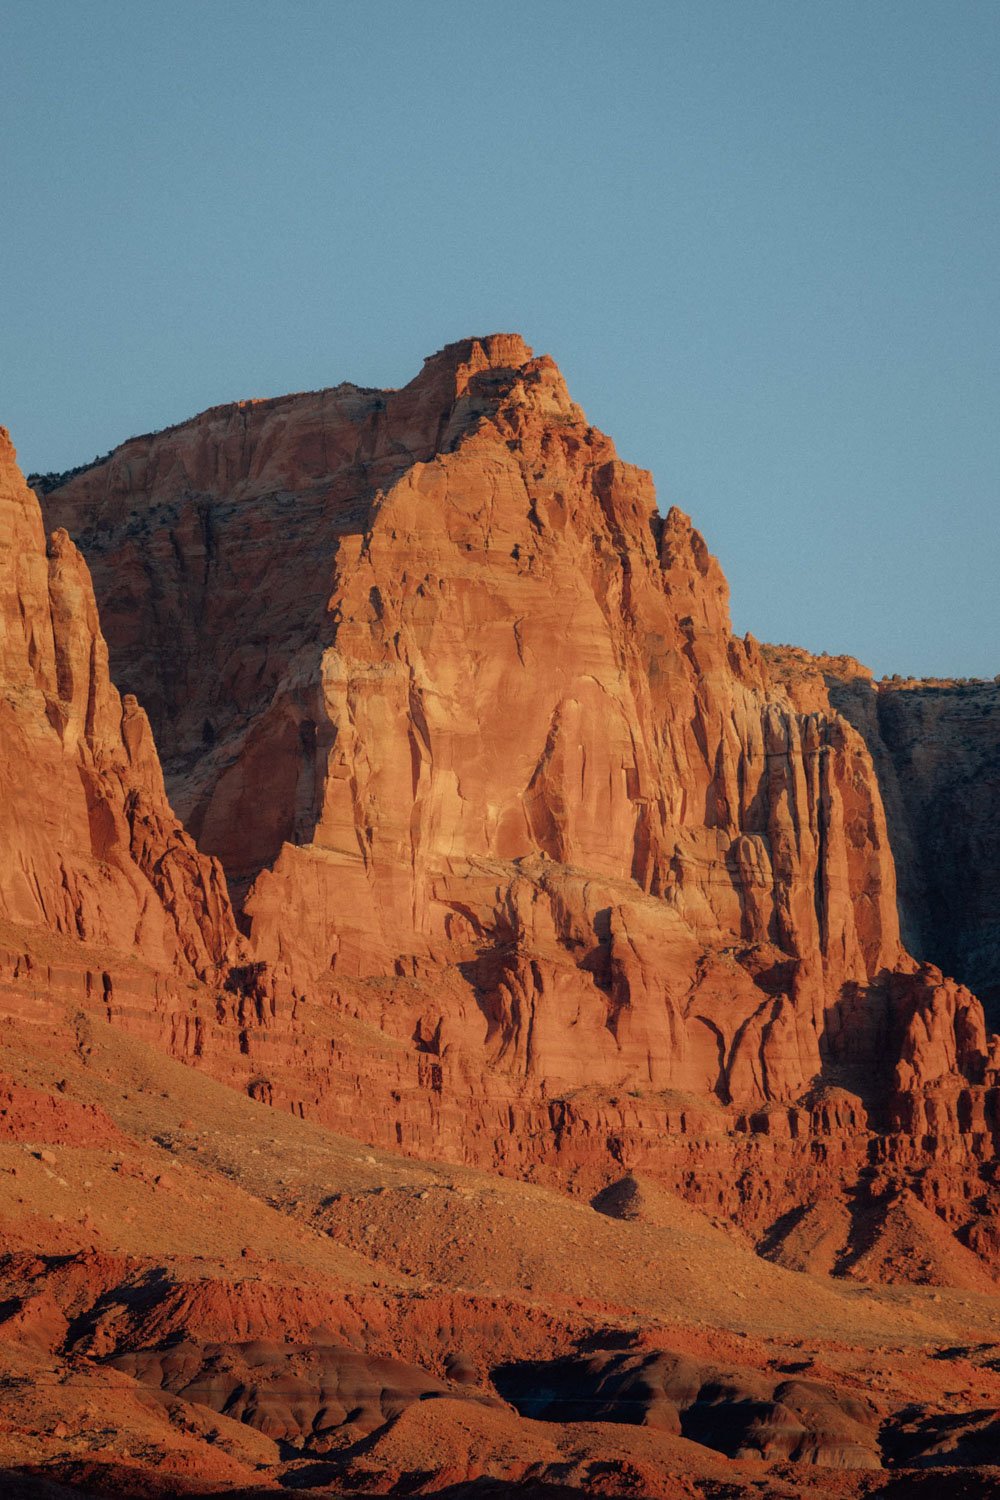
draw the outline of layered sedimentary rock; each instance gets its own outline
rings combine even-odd
[[[37,508],[4,446],[0,474],[0,756],[5,775],[0,870],[0,1314],[5,1338],[0,1460],[124,1494],[172,1494],[176,1483],[305,1483],[321,1458],[323,1487],[440,1491],[523,1481],[672,1499],[708,1482],[742,1495],[774,1481],[799,1495],[830,1465],[838,1494],[883,1493],[883,1466],[984,1462],[996,1433],[1000,1053],[976,998],[923,944],[912,785],[940,785],[946,754],[911,777],[877,721],[864,673],[731,637],[723,575],[685,515],[658,515],[649,476],[625,464],[571,401],[556,367],[510,335],[449,346],[403,391],[336,390],[216,409],[41,490],[50,521],[73,532],[92,565],[112,673],[85,562],[61,529],[45,544]],[[903,864],[901,941],[891,837]],[[176,820],[140,701],[151,713]]]
[[[87,566],[65,531],[56,530],[46,545],[38,502],[19,472],[8,434],[0,429],[0,754],[4,786],[0,806],[0,918],[22,927],[44,929],[117,954],[138,954],[149,967],[189,978],[213,975],[223,963],[236,937],[224,879],[216,861],[200,853],[170,810],[147,716],[133,695],[119,696],[109,677],[108,659]]]
[[[1000,1022],[1000,718],[1000,686],[994,683],[890,681],[878,682],[874,695],[876,735],[871,737],[872,753],[893,769],[900,792],[905,832],[918,857],[906,875],[918,932],[914,949],[966,983],[987,1003],[993,1024]],[[852,695],[834,686],[830,695],[847,717],[853,716]]]
[[[984,1001],[995,1024],[1000,997],[1000,683],[990,681],[887,678],[876,682],[869,670],[848,657],[813,657],[800,649],[765,647],[770,665],[796,699],[824,697],[864,735],[878,775],[896,864],[904,940],[910,952],[931,961],[969,986]]]
[[[625,464],[571,402],[556,368],[509,337],[448,348],[402,393],[337,392],[221,410],[125,449],[48,497],[49,517],[69,523],[90,553],[121,682],[142,686],[169,754],[175,796],[202,842],[242,881],[274,862],[245,903],[260,953],[312,976],[394,974],[402,962],[474,962],[501,949],[574,951],[618,945],[619,954],[721,941],[774,945],[823,976],[826,993],[895,965],[899,955],[893,870],[877,791],[862,741],[833,715],[797,715],[769,686],[754,640],[731,640],[723,576],[685,516],[658,517],[649,476]],[[571,933],[550,888],[574,869],[597,881],[580,933]],[[676,1048],[668,1034],[645,1049],[647,1082],[666,1082]],[[809,1016],[795,1081],[797,1087],[819,1066],[816,1018]],[[623,881],[656,898],[632,924],[611,887]],[[183,684],[170,690],[163,663],[183,662]],[[267,531],[281,507],[298,519]],[[784,1085],[748,1084],[764,1096]]]
[[[649,1182],[622,1182],[595,1205],[528,1184],[370,1151],[291,1115],[263,1109],[96,1018],[85,1055],[57,1034],[22,1033],[7,1050],[0,1136],[0,1483],[6,1496],[60,1491],[165,1499],[184,1493],[417,1493],[480,1496],[520,1488],[678,1500],[695,1492],[793,1497],[910,1494],[926,1466],[929,1494],[960,1492],[990,1478],[957,1470],[995,1457],[1000,1301],[979,1283],[946,1290],[851,1285],[766,1264],[745,1241]],[[902,1230],[929,1216],[909,1202],[886,1215],[897,1245]],[[892,1273],[919,1267],[893,1259]],[[885,1252],[885,1234],[865,1258]]]
[[[735,1128],[769,1136],[771,1217],[802,1179],[800,1137],[833,1136],[844,1183],[864,1168],[869,1129],[924,1129],[929,1106],[944,1138],[992,1140],[992,1055],[975,1000],[903,951],[884,806],[865,739],[832,705],[823,676],[781,673],[752,641],[731,636],[723,573],[681,511],[659,516],[649,475],[624,463],[573,402],[555,365],[509,335],[448,346],[402,391],[334,390],[215,409],[179,427],[133,441],[44,497],[50,519],[73,530],[91,561],[117,677],[149,704],[175,801],[203,850],[224,862],[255,960],[229,979],[216,1022],[196,1031],[196,1053],[219,1068],[236,1032],[251,1092],[416,1152],[442,1151],[515,1171],[554,1172],[597,1184],[608,1163],[657,1168],[679,1187],[690,1177],[686,1136],[717,1138],[716,1167],[702,1175],[700,1192],[724,1192]],[[170,1044],[188,1051],[192,1033],[174,1020]]]

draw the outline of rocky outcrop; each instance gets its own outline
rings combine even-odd
[[[203,979],[217,971],[236,938],[225,883],[217,863],[199,852],[170,810],[147,717],[132,694],[121,699],[109,676],[108,657],[87,566],[65,531],[57,530],[46,544],[38,502],[19,472],[8,434],[0,429],[0,750],[4,788],[0,807],[0,917],[19,926],[42,928],[121,955],[139,954],[151,968]]]
[[[176,428],[134,440],[43,496],[48,518],[77,537],[93,570],[116,678],[148,705],[174,801],[203,852],[223,861],[249,947],[197,1015],[183,995],[112,1006],[115,1019],[269,1102],[385,1145],[567,1184],[590,1195],[630,1170],[737,1221],[762,1241],[788,1212],[861,1192],[867,1173],[889,1171],[926,1203],[941,1184],[916,1180],[932,1161],[952,1164],[954,1192],[933,1202],[948,1234],[971,1234],[994,1145],[996,1059],[974,996],[904,950],[885,806],[897,817],[891,787],[883,799],[865,733],[834,707],[827,675],[731,636],[724,576],[686,515],[658,515],[650,475],[626,464],[571,400],[557,367],[510,335],[449,345],[402,391],[335,390],[214,409]]]
[[[40,1161],[55,1161],[47,1147],[56,1144],[67,1144],[77,1147],[118,1147],[128,1143],[102,1109],[96,1105],[83,1106],[78,1101],[32,1088],[0,1075],[0,1142],[18,1141],[32,1144]]]
[[[679,1088],[745,1103],[797,1098],[822,1071],[828,1006],[845,984],[864,985],[901,962],[892,865],[878,791],[863,740],[835,713],[802,713],[772,685],[755,642],[730,637],[724,578],[702,539],[678,510],[659,518],[649,476],[624,463],[572,402],[556,367],[510,335],[449,346],[402,392],[336,391],[217,410],[158,436],[134,441],[46,498],[50,518],[73,527],[93,565],[119,677],[145,695],[168,754],[172,789],[203,849],[220,855],[239,891],[257,956],[319,994],[352,981],[410,976],[424,995],[412,1035],[425,1056],[457,1055],[545,1091],[591,1084]],[[462,993],[434,1010],[444,975]]]
[[[770,667],[798,702],[828,701],[864,735],[878,775],[896,865],[903,936],[909,950],[959,979],[982,999],[994,1024],[1000,1019],[1000,793],[1000,683],[988,681],[888,678],[876,682],[869,670],[848,657],[813,657],[800,649],[764,647]]]
[[[878,1412],[871,1400],[852,1398],[814,1381],[798,1379],[769,1379],[744,1371],[722,1371],[668,1351],[641,1354],[600,1352],[588,1358],[567,1358],[552,1362],[509,1366],[494,1372],[497,1389],[522,1415],[558,1423],[609,1422],[647,1426],[666,1431],[738,1458],[788,1459],[844,1469],[882,1468],[877,1436]]]
[[[877,683],[874,694],[875,724],[868,732],[875,757],[896,777],[901,814],[895,821],[915,856],[905,869],[906,893],[913,914],[914,950],[971,987],[987,1005],[992,1024],[1000,1022],[1000,768],[1000,685],[990,683],[891,681]],[[853,717],[851,695],[835,686],[830,694],[845,715]]]
[[[145,1350],[116,1357],[113,1365],[149,1389],[167,1391],[256,1428],[275,1441],[292,1442],[305,1453],[323,1453],[344,1443],[344,1430],[354,1440],[382,1427],[415,1402],[445,1397],[470,1399],[461,1386],[448,1386],[420,1368],[396,1360],[367,1357],[355,1350],[328,1343],[302,1345],[258,1340],[251,1343],[205,1344],[193,1341],[175,1342],[166,1350]],[[471,1399],[490,1404],[490,1398],[477,1393]]]
[[[336,391],[224,408],[131,444],[46,491],[47,511],[86,547],[124,699],[114,690],[85,562],[58,529],[46,553],[37,509],[4,449],[0,757],[10,795],[0,805],[0,1024],[6,1048],[0,1090],[0,1462],[93,1490],[167,1497],[182,1488],[323,1485],[370,1492],[486,1493],[514,1483],[611,1494],[778,1493],[908,1494],[919,1464],[955,1485],[951,1463],[984,1462],[996,1433],[1000,1055],[974,993],[901,942],[890,839],[908,795],[882,742],[836,687],[862,669],[818,667],[731,637],[723,576],[685,515],[658,516],[649,477],[625,464],[570,400],[556,366],[506,335],[448,347],[402,392]],[[171,812],[141,700],[149,707],[187,833]],[[236,936],[220,860],[246,930]]]

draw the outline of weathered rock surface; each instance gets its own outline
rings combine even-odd
[[[145,992],[134,994],[135,1015],[61,1004],[51,989],[45,1025],[5,1025],[0,1141],[0,1488],[6,1494],[100,1494],[146,1500],[189,1494],[356,1493],[640,1495],[670,1500],[693,1494],[851,1497],[920,1494],[920,1472],[929,1471],[927,1494],[987,1493],[1000,1385],[1000,1298],[989,1284],[880,1287],[783,1269],[754,1254],[751,1242],[638,1173],[594,1203],[525,1182],[361,1146],[289,1111],[268,1109],[131,1036]],[[766,1157],[734,1169],[731,1138],[729,1152],[728,1200],[758,1191]],[[816,1108],[847,1131],[851,1098],[830,1086]],[[875,1253],[894,1257],[903,1240],[890,1214]],[[908,1245],[924,1214],[898,1195]],[[72,944],[48,936],[49,961]],[[780,1148],[777,1135],[756,1135],[757,1148]]]
[[[92,567],[117,679],[143,698],[165,757],[170,792],[201,849],[223,861],[252,950],[193,1024],[181,1001],[124,1007],[117,1019],[270,1102],[417,1155],[438,1154],[595,1192],[630,1170],[767,1238],[784,1215],[830,1198],[868,1200],[868,1176],[889,1162],[905,1188],[997,1265],[976,1204],[992,1198],[998,1057],[973,994],[907,954],[899,935],[895,872],[882,795],[865,737],[831,703],[833,677],[731,636],[724,578],[701,537],[677,509],[660,518],[649,475],[624,463],[572,402],[556,366],[509,334],[448,346],[402,391],[335,390],[218,408],[168,431],[136,439],[44,496],[47,516],[76,536]],[[892,818],[903,795],[882,777]]]
[[[845,1396],[817,1382],[800,1379],[767,1379],[748,1371],[722,1371],[669,1351],[639,1354],[602,1352],[590,1357],[504,1367],[495,1373],[496,1388],[524,1415],[562,1423],[604,1421],[654,1427],[737,1457],[788,1459],[840,1468],[881,1468],[877,1439],[878,1413],[873,1403]]]
[[[994,1024],[1000,992],[1000,682],[894,678],[875,681],[870,671],[849,657],[813,657],[799,648],[763,647],[770,668],[800,705],[827,701],[863,734],[878,774],[896,866],[904,940],[910,952],[932,962],[970,987],[985,1003]]]
[[[108,657],[86,564],[66,533],[57,529],[46,546],[38,502],[20,475],[7,431],[0,429],[0,762],[4,786],[0,804],[0,917],[21,926],[43,928],[123,955],[138,952],[151,968],[204,978],[218,970],[236,937],[225,883],[218,865],[198,851],[169,808],[147,716],[131,694],[121,699],[109,676]]]
[[[399,1416],[411,1403],[449,1396],[461,1399],[465,1393],[457,1386],[449,1386],[420,1368],[396,1360],[371,1358],[350,1348],[328,1343],[300,1344],[260,1340],[242,1343],[206,1344],[190,1341],[172,1343],[168,1349],[139,1351],[118,1356],[111,1363],[143,1386],[172,1393],[256,1428],[275,1441],[293,1441],[307,1452],[323,1453],[346,1437],[354,1441]],[[489,1402],[489,1398],[478,1393],[471,1398]]]
[[[972,991],[900,942],[889,826],[904,827],[905,778],[837,685],[857,674],[792,665],[730,636],[723,576],[684,515],[657,516],[649,477],[623,463],[573,404],[553,363],[502,335],[447,348],[402,392],[337,390],[219,409],[165,433],[135,440],[46,494],[49,518],[77,535],[92,564],[121,700],[113,686],[86,565],[63,531],[45,546],[37,507],[3,448],[0,529],[0,833],[0,1482],[149,1497],[223,1489],[501,1494],[518,1485],[564,1495],[880,1495],[988,1484],[1000,1390],[999,1053]],[[171,813],[141,701],[149,710],[186,831]],[[237,937],[218,857],[246,929]]]
[[[820,1070],[825,1008],[845,983],[864,984],[901,962],[893,870],[878,791],[862,740],[836,714],[799,714],[772,688],[755,643],[730,637],[723,575],[682,514],[658,517],[649,476],[623,463],[572,403],[556,367],[507,335],[448,347],[401,393],[336,392],[217,410],[157,437],[137,440],[46,498],[49,517],[73,527],[94,567],[119,677],[144,692],[168,751],[172,788],[203,848],[220,855],[237,885],[255,880],[244,907],[258,955],[313,985],[447,968],[463,974],[482,1047],[500,1070],[565,1084],[638,1082],[749,1101],[796,1097]],[[428,1016],[422,1045],[445,1052],[454,1016]],[[721,981],[705,951],[740,952]]]

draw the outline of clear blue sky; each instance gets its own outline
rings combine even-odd
[[[590,419],[613,435],[623,456],[654,470],[661,504],[687,508],[726,567],[736,627],[767,639],[854,653],[880,671],[990,675],[1000,672],[1000,211],[999,0],[638,0],[622,4],[561,0],[267,0],[5,0],[0,7],[0,285],[0,421],[10,426],[26,468],[62,468],[220,401],[339,383],[405,384],[428,352],[469,333],[514,329],[557,359]]]

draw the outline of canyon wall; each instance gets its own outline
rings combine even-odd
[[[148,719],[133,694],[120,697],[109,676],[108,658],[87,565],[65,531],[56,530],[46,544],[38,501],[21,476],[7,431],[0,428],[0,746],[4,791],[0,803],[0,919],[17,926],[40,929],[129,956],[137,954],[152,968],[194,980],[217,974],[234,948],[236,934],[223,874],[215,860],[200,854],[170,809]]]
[[[887,678],[876,682],[869,670],[848,657],[813,657],[797,648],[764,648],[772,669],[794,695],[818,691],[863,734],[878,774],[897,871],[903,935],[909,951],[932,962],[973,989],[986,1006],[992,1024],[1000,1019],[1000,681]]]
[[[401,393],[336,392],[214,411],[182,428],[132,443],[47,498],[48,514],[80,536],[95,573],[119,680],[144,693],[167,753],[171,792],[203,847],[221,857],[237,886],[260,875],[245,905],[261,954],[314,976],[391,973],[404,961],[471,961],[495,944],[522,861],[539,858],[656,896],[665,942],[773,944],[824,975],[825,986],[867,979],[899,958],[893,875],[878,796],[862,742],[834,714],[798,715],[772,690],[755,644],[730,638],[723,575],[681,513],[658,517],[649,476],[619,461],[610,441],[587,424],[550,360],[534,360],[519,339],[497,338],[446,349]],[[180,684],[166,681],[175,656],[183,665]]]
[[[747,1176],[740,1207],[760,1228],[811,1196],[846,1191],[885,1162],[911,1175],[942,1159],[960,1164],[974,1187],[994,1157],[997,1058],[975,997],[903,948],[883,797],[865,738],[834,705],[822,672],[781,672],[751,639],[731,636],[724,576],[683,513],[658,514],[650,475],[623,462],[570,398],[557,367],[509,334],[448,346],[402,391],[333,390],[214,409],[181,426],[135,440],[43,496],[48,521],[74,535],[91,565],[115,679],[148,707],[174,804],[206,860],[223,863],[244,934],[241,950],[221,907],[215,987],[203,1001],[122,1001],[116,1019],[265,1100],[414,1154],[447,1156],[595,1190],[624,1167],[640,1165],[687,1193],[730,1202],[735,1163]]]
[[[52,536],[0,430],[0,1459],[8,1486],[151,1496],[283,1484],[450,1495],[549,1482],[562,1493],[866,1495],[976,1489],[996,1454],[1000,1251],[1000,1045],[962,974],[995,975],[995,699],[984,685],[876,684],[858,663],[732,637],[723,574],[684,514],[658,515],[650,476],[626,464],[572,402],[556,367],[510,335],[447,347],[402,391],[335,390],[225,407],[120,447],[101,464],[38,482]]]

